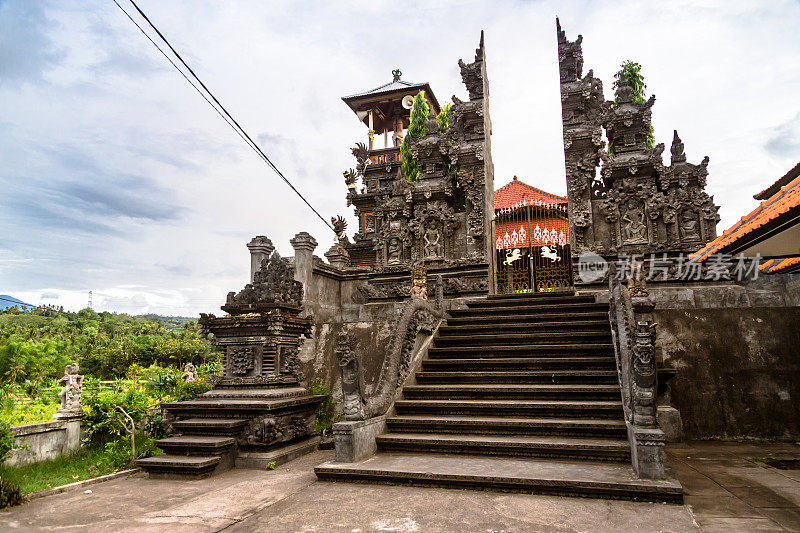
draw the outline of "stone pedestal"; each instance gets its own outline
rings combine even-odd
[[[294,279],[299,282],[305,287],[309,287],[313,273],[313,252],[319,243],[307,232],[300,232],[293,237],[290,241],[295,253],[294,260]]]
[[[344,268],[348,266],[350,260],[348,250],[339,244],[335,244],[324,254],[331,265],[337,268]]]
[[[664,432],[666,443],[683,442],[682,420],[680,413],[676,408],[669,406],[658,406],[657,411],[658,422],[659,428]]]
[[[333,425],[335,448],[334,462],[358,462],[375,454],[377,450],[376,436],[386,431],[385,416],[379,416],[366,420],[338,422]]]
[[[657,428],[646,428],[636,427],[627,423],[628,437],[631,447],[632,464],[635,472],[640,478],[649,479],[666,479],[663,446],[664,448],[665,437],[663,431]]]

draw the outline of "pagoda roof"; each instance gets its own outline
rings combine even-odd
[[[440,112],[440,106],[428,82],[414,83],[403,80],[398,77],[402,74],[398,71],[393,72],[394,80],[370,90],[342,97],[342,100],[356,113],[365,109],[365,104],[398,99],[408,94],[415,95],[421,90],[425,92],[426,98],[436,114]]]

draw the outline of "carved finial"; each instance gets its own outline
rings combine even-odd
[[[479,46],[476,50],[475,59],[476,62],[481,61],[484,59],[484,30],[481,30],[480,40],[479,42]]]
[[[401,70],[399,69],[394,69],[392,72],[393,78],[393,82],[395,82],[400,81],[402,74]]]
[[[678,135],[677,130],[674,130],[674,134],[671,149],[671,164],[681,163],[686,162],[687,159],[684,150],[684,145]]]

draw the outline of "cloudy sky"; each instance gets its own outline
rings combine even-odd
[[[260,0],[140,0],[139,4],[271,158],[325,216],[344,214],[355,227],[352,209],[345,206],[342,171],[354,164],[348,148],[366,137],[364,128],[339,98],[391,81],[391,69],[400,68],[406,81],[429,81],[440,102],[465,95],[456,60],[471,60],[481,29],[485,31],[494,130],[492,144],[498,188],[514,176],[558,194],[565,192],[554,18],[558,15],[571,40],[582,33],[585,64],[604,80],[608,99],[613,73],[623,59],[634,59],[643,65],[649,92],[658,95],[653,114],[657,141],[670,144],[673,129],[679,130],[691,163],[710,155],[708,190],[722,207],[720,232],[756,204],[751,197],[800,160],[800,5],[797,1],[549,2],[494,1],[354,2],[268,2]],[[283,255],[291,255],[290,237],[306,230],[318,239],[320,257],[333,242],[332,234],[221,120],[109,0],[0,0],[0,294],[10,294],[32,303],[84,307],[91,288],[96,310],[187,315],[218,309],[226,292],[243,286],[250,266],[245,243],[255,234],[268,234]]]

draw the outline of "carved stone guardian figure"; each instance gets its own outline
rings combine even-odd
[[[425,229],[423,236],[423,255],[424,259],[438,259],[443,257],[442,236],[440,232],[436,230],[433,226],[430,226]]]
[[[82,416],[83,412],[81,404],[81,399],[82,387],[84,376],[78,374],[78,366],[76,362],[65,367],[64,375],[57,382],[65,387],[58,394],[61,404],[53,418],[65,418],[75,416]]]
[[[423,261],[414,265],[412,269],[412,276],[411,295],[412,299],[421,299],[426,300],[428,299],[427,292],[427,270]]]

